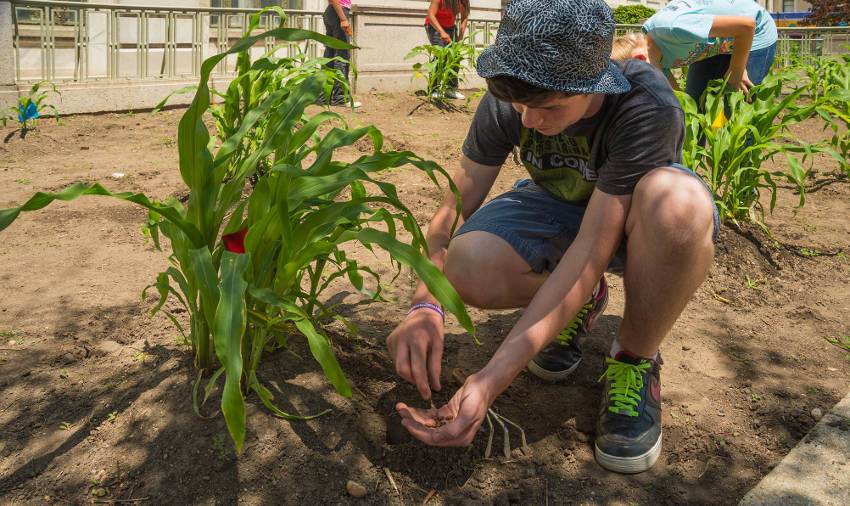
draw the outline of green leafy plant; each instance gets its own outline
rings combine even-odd
[[[446,92],[451,91],[453,81],[463,81],[462,70],[467,61],[473,67],[478,53],[472,43],[475,33],[471,33],[461,41],[451,42],[445,46],[429,45],[423,45],[415,47],[409,52],[405,59],[421,56],[428,58],[426,62],[418,62],[413,65],[414,74],[411,79],[424,78],[426,82],[426,92],[429,101],[444,96]]]
[[[826,341],[847,351],[850,351],[850,337],[847,335],[839,332],[837,338],[832,338],[826,335],[824,338]]]
[[[805,93],[812,101],[816,101],[838,85],[835,79],[836,76],[840,76],[842,63],[839,58],[809,55],[791,54],[790,59],[791,63],[785,70],[799,74],[804,78],[800,81]]]
[[[788,126],[807,118],[815,111],[817,104],[796,105],[795,101],[804,90],[799,88],[783,96],[783,87],[793,81],[793,75],[785,73],[769,74],[761,84],[752,88],[749,94],[727,89],[722,81],[713,81],[702,97],[704,105],[701,113],[695,101],[684,92],[676,92],[685,113],[686,137],[683,148],[684,163],[702,175],[709,185],[723,220],[737,221],[747,219],[759,224],[769,233],[763,222],[764,213],[760,203],[761,193],[766,190],[770,193],[769,210],[774,210],[777,192],[775,177],[781,177],[794,185],[800,195],[799,207],[804,205],[806,185],[811,169],[812,154],[826,149],[803,142],[788,132]],[[789,168],[784,171],[772,171],[762,168],[762,163],[778,154],[785,155]],[[717,118],[725,118],[725,123]]]
[[[231,81],[226,91],[210,90],[221,101],[210,104],[209,113],[215,120],[215,131],[218,143],[237,140],[229,167],[237,167],[242,159],[256,152],[263,140],[271,115],[261,115],[250,130],[240,132],[242,122],[249,112],[259,110],[264,102],[276,91],[284,87],[289,88],[301,83],[311,75],[322,73],[326,78],[323,91],[323,97],[330,97],[333,84],[337,81],[345,94],[349,94],[349,83],[345,76],[330,63],[342,58],[309,58],[299,45],[287,45],[291,56],[283,57],[275,56],[282,46],[277,46],[253,62],[248,51],[238,52],[236,58],[237,77]],[[151,111],[152,115],[160,110],[172,95],[198,91],[198,86],[192,85],[172,92]],[[269,153],[265,158],[258,160],[254,181],[269,168],[273,155]],[[277,11],[282,23],[285,16],[283,10],[278,7],[266,9]],[[226,173],[225,180],[232,178],[236,174]],[[356,79],[357,70],[352,66],[352,71]],[[252,23],[247,33],[256,28]],[[168,141],[173,144],[173,140],[163,137]]]
[[[57,108],[50,104],[43,104],[50,94],[61,95],[52,82],[45,80],[34,83],[26,96],[18,98],[18,102],[17,106],[8,106],[6,111],[2,111],[0,118],[5,128],[8,119],[17,117],[18,121],[21,126],[21,130],[26,131],[33,129],[44,108],[48,108],[52,110],[57,122],[59,118]],[[50,89],[42,89],[42,85],[49,85]]]
[[[230,451],[225,447],[225,443],[226,435],[216,435],[212,436],[212,440],[208,453],[212,455],[215,455],[218,460],[226,460],[230,458]]]
[[[759,279],[754,279],[756,280],[751,279],[749,275],[745,275],[747,284],[746,288],[761,291],[763,288],[763,286],[759,286],[759,283],[766,284],[766,277]]]
[[[204,121],[210,106],[209,75],[227,54],[246,54],[258,42],[269,36],[288,41],[313,39],[336,48],[353,47],[330,37],[299,29],[280,28],[249,36],[265,10],[251,16],[249,31],[227,51],[203,61],[198,89],[178,128],[179,171],[190,193],[185,204],[173,199],[163,202],[150,201],[144,194],[112,193],[99,184],[75,184],[55,194],[39,192],[20,207],[0,211],[0,230],[5,228],[23,211],[41,209],[54,200],[68,201],[84,195],[106,195],[132,202],[150,210],[145,231],[156,247],[167,252],[172,263],[142,295],[153,289],[160,295],[152,314],[163,311],[190,344],[199,371],[192,398],[196,414],[222,374],[221,411],[239,454],[246,432],[245,396],[252,392],[275,414],[292,420],[322,415],[300,416],[283,412],[273,404],[272,394],[261,382],[256,372],[264,352],[288,345],[289,338],[305,339],[312,354],[335,389],[345,397],[352,394],[320,322],[337,319],[353,330],[353,325],[322,302],[322,295],[336,282],[346,281],[373,301],[382,300],[378,273],[349,257],[345,244],[388,253],[399,274],[404,264],[411,267],[445,308],[471,333],[475,332],[461,299],[440,271],[429,261],[424,235],[410,210],[400,200],[394,186],[373,177],[385,170],[405,166],[424,171],[436,185],[441,175],[456,195],[457,189],[444,169],[407,151],[382,151],[383,137],[373,125],[349,129],[340,115],[325,109],[310,117],[305,112],[332,78],[327,71],[308,70],[304,79],[295,71],[287,81],[271,80],[266,97],[234,122],[239,127],[222,142],[211,136]],[[363,138],[371,139],[375,151],[350,163],[334,159],[334,152]],[[170,297],[189,313],[188,336],[177,317],[162,308]],[[266,55],[250,64],[249,69],[286,67],[295,63]],[[266,170],[251,190],[246,182],[257,176],[262,160],[267,160]],[[210,375],[202,401],[198,394],[204,373]],[[397,238],[400,227],[411,237],[406,243]],[[261,141],[246,149],[246,136]],[[370,290],[365,279],[373,279],[378,289]],[[163,238],[170,240],[170,248],[163,248]]]
[[[616,24],[639,24],[657,12],[653,9],[642,5],[621,5],[613,10],[614,19]]]

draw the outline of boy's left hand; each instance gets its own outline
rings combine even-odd
[[[438,409],[420,409],[411,407],[403,403],[397,403],[396,408],[402,418],[402,425],[415,437],[426,444],[434,446],[447,446],[462,447],[470,445],[478,429],[486,416],[489,405],[489,397],[480,381],[474,375],[469,377],[448,403]]]

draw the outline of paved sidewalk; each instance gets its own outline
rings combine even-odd
[[[745,495],[738,506],[789,505],[850,505],[850,393],[832,408],[800,442],[758,485]]]

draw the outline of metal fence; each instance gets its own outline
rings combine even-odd
[[[135,6],[129,5],[86,3],[77,1],[11,0],[16,81],[22,84],[47,79],[57,83],[70,82],[197,78],[203,59],[228,49],[244,33],[250,15],[260,11],[256,9]],[[848,51],[842,44],[850,44],[850,27],[789,27],[779,29],[777,64],[786,66],[793,55],[829,56]],[[285,26],[323,32],[322,11],[286,10]],[[467,30],[474,35],[473,43],[478,49],[492,44],[499,24],[498,20],[470,19]],[[322,48],[316,41],[307,41],[286,51],[305,51],[311,58],[318,55]],[[235,57],[222,60],[215,70],[216,75],[233,75],[235,68]],[[258,30],[265,30],[278,25],[280,19],[275,12],[265,12]],[[277,42],[269,37],[254,49],[260,53],[270,50]],[[617,25],[617,35],[640,29],[640,25]]]
[[[259,9],[132,6],[128,5],[85,3],[68,1],[12,0],[13,40],[17,82],[23,83],[46,79],[56,82],[70,82],[189,78],[198,77],[203,59],[228,49],[242,35],[249,24],[249,17]],[[323,31],[322,12],[288,10],[284,26],[317,31]],[[278,26],[280,17],[272,11],[262,15],[257,33]],[[320,53],[320,45],[314,41],[307,41],[289,51],[306,51],[312,58]],[[227,58],[214,71],[220,75],[233,74],[235,67],[235,58]],[[267,38],[255,50],[262,53],[271,49],[278,43],[272,38]]]
[[[788,66],[794,56],[830,57],[850,53],[850,48],[846,47],[850,42],[850,27],[778,27],[778,36],[775,62],[776,66]],[[641,25],[617,25],[616,34],[618,36],[631,32],[637,32],[641,31]]]

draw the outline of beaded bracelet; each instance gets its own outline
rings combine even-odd
[[[441,317],[444,323],[445,321],[445,314],[442,309],[438,306],[434,304],[428,303],[418,303],[413,306],[409,309],[407,313],[408,315],[412,312],[416,310],[424,308],[428,308],[433,310],[440,314]]]

